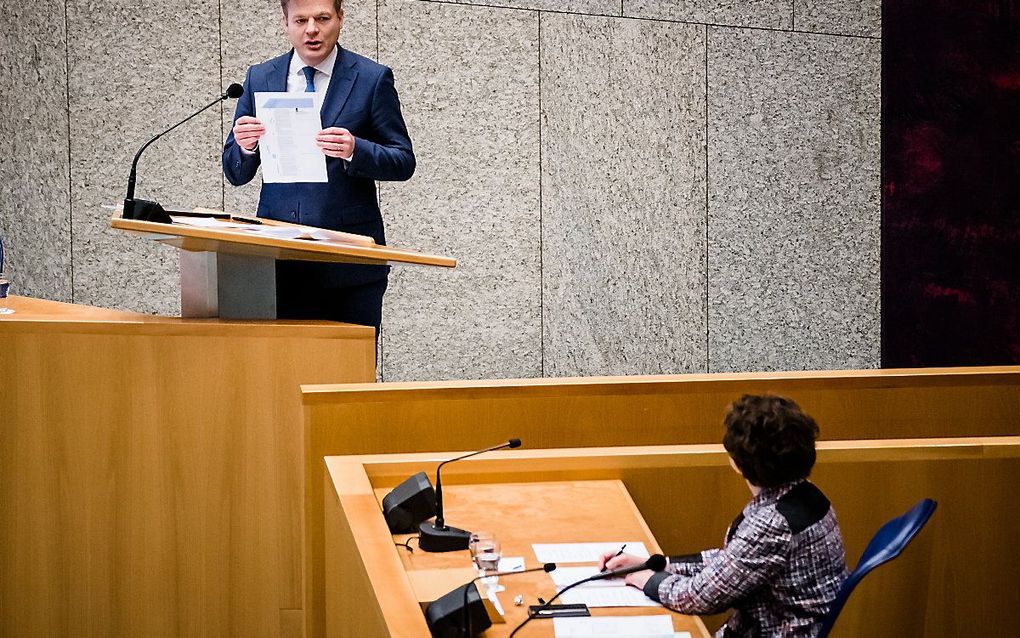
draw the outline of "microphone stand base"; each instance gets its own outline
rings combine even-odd
[[[427,552],[447,552],[468,549],[471,535],[469,531],[447,526],[440,528],[427,521],[420,524],[419,548]]]
[[[122,218],[170,224],[172,220],[170,216],[159,203],[151,201],[138,199],[125,199],[123,209]]]

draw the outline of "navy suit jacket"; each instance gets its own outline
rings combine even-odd
[[[257,213],[261,217],[371,236],[379,244],[385,244],[384,228],[377,199],[375,180],[408,180],[414,172],[415,162],[412,146],[401,112],[392,72],[389,68],[338,46],[338,54],[321,110],[321,126],[347,128],[356,139],[351,162],[326,156],[328,183],[263,183]],[[255,114],[254,92],[287,91],[287,76],[293,50],[285,54],[249,68],[244,83],[244,93],[238,100],[234,119]],[[289,272],[319,286],[336,287],[366,283],[385,278],[389,267],[320,264],[311,262],[290,265]],[[242,185],[253,179],[260,164],[260,153],[248,154],[243,152],[230,132],[225,142],[222,159],[225,176],[233,185]]]

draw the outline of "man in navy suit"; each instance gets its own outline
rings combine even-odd
[[[379,244],[385,244],[383,223],[377,201],[375,180],[408,180],[415,170],[415,157],[402,115],[391,69],[336,45],[343,21],[342,0],[281,0],[284,27],[294,50],[248,69],[242,97],[238,100],[234,126],[225,143],[222,157],[225,176],[234,186],[252,181],[260,164],[258,141],[265,132],[264,124],[254,116],[254,92],[325,92],[321,115],[323,129],[317,134],[316,143],[326,157],[328,183],[263,183],[257,213],[261,217],[371,236]],[[389,267],[284,261],[277,262],[278,314],[281,318],[326,319],[379,327]]]

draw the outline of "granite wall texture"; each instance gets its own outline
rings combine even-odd
[[[379,373],[387,380],[869,367],[879,365],[879,212],[880,0],[462,0],[347,0],[342,44],[393,67],[419,163],[414,180],[379,188],[390,243],[459,258],[456,271],[395,267],[385,305]],[[177,312],[176,252],[109,231],[106,205],[122,198],[130,158],[148,136],[215,97],[229,83],[242,80],[245,66],[285,51],[277,0],[64,1],[48,23],[20,17],[20,3],[3,2],[6,24],[0,46],[0,231],[10,247],[8,269],[16,293],[159,313]],[[235,189],[219,175],[219,148],[232,116],[230,105],[210,111],[149,149],[141,162],[138,195],[169,203],[250,210],[257,199],[258,183]]]
[[[38,10],[25,3],[3,2],[4,26],[0,41],[0,195],[0,234],[6,246],[4,269],[16,283],[12,292],[70,302],[72,295],[70,196],[68,137],[68,82],[64,11],[49,12],[49,21],[34,20]]]

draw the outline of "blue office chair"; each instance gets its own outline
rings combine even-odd
[[[904,514],[888,522],[882,526],[869,543],[862,555],[856,567],[844,583],[824,619],[818,638],[826,638],[830,632],[835,621],[853,590],[864,576],[880,565],[897,557],[925,525],[936,509],[937,503],[931,499],[923,499]]]

